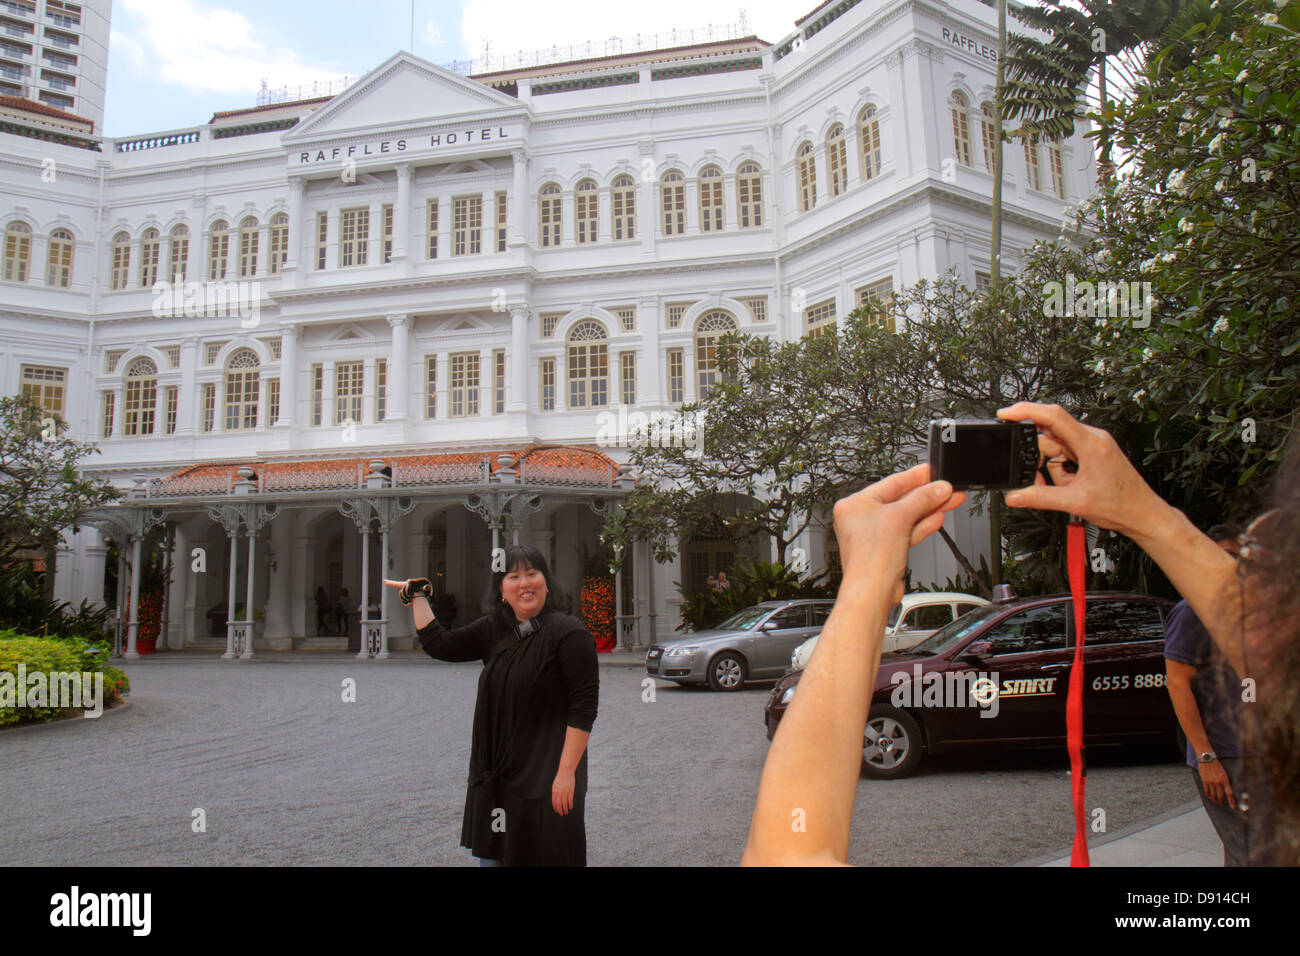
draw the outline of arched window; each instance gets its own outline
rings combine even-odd
[[[168,280],[177,283],[183,282],[188,276],[188,259],[190,239],[190,233],[188,227],[184,225],[177,225],[170,231],[169,265]]]
[[[74,239],[72,234],[67,229],[55,229],[50,236],[47,259],[46,286],[69,289],[72,270]]]
[[[595,320],[583,320],[575,325],[568,337],[567,360],[569,408],[602,407],[608,405],[609,383],[608,358],[608,336],[603,326]]]
[[[702,315],[696,323],[695,338],[695,345],[698,397],[702,399],[719,379],[717,355],[717,342],[725,333],[736,331],[738,327],[735,319],[727,312],[720,310],[712,310]]]
[[[814,208],[816,200],[816,174],[813,148],[811,143],[805,141],[798,149],[798,169],[800,193],[800,211],[807,212]]]
[[[243,278],[254,277],[257,273],[257,269],[259,246],[259,223],[255,217],[249,216],[241,221],[239,229],[239,276]]]
[[[879,175],[881,171],[881,142],[876,108],[869,105],[861,111],[858,122],[861,153],[862,177],[865,182]]]
[[[110,279],[110,289],[119,290],[126,288],[129,272],[131,247],[129,234],[123,230],[114,236],[112,244],[112,265]]]
[[[142,288],[151,289],[157,280],[161,248],[161,240],[159,231],[155,228],[149,228],[142,234],[141,247],[140,284]]]
[[[847,149],[844,137],[844,129],[842,125],[837,123],[829,131],[827,139],[827,151],[831,196],[835,197],[845,192],[847,185]]]
[[[5,233],[3,259],[3,280],[11,282],[27,282],[30,266],[32,228],[22,221],[13,221],[6,229]]]
[[[218,220],[210,226],[209,262],[208,279],[213,280],[224,279],[226,275],[229,249],[229,228],[226,220]]]
[[[1064,199],[1066,195],[1066,186],[1061,145],[1059,141],[1050,141],[1047,146],[1054,193],[1059,198]]]
[[[968,166],[972,165],[972,150],[969,127],[969,105],[964,95],[960,91],[954,90],[950,98],[950,107],[952,118],[955,156],[957,161],[960,165]]]
[[[624,174],[614,179],[612,186],[612,197],[613,237],[614,241],[635,239],[636,226],[635,215],[636,210],[635,183],[631,176]]]
[[[147,357],[141,357],[134,360],[127,369],[125,390],[123,436],[145,436],[154,434],[157,396],[157,369],[155,363]]]
[[[763,225],[762,198],[762,175],[760,166],[753,162],[746,162],[739,167],[737,175],[737,197],[740,228],[757,228]]]
[[[579,244],[595,243],[597,239],[598,215],[598,192],[596,183],[590,179],[584,179],[575,187],[575,241]]]
[[[721,170],[715,166],[708,166],[699,175],[700,226],[702,232],[719,232],[723,230],[724,216],[723,176]]]
[[[1038,137],[1032,135],[1023,137],[1023,141],[1027,171],[1027,184],[1030,189],[1041,190],[1042,185],[1039,161]]]
[[[984,164],[987,171],[992,173],[994,168],[994,161],[997,144],[994,109],[992,104],[987,101],[981,104],[981,119],[982,143],[984,154]]]
[[[684,176],[680,171],[670,170],[661,177],[661,203],[663,230],[665,236],[682,235],[685,231],[685,199]]]
[[[226,364],[225,391],[225,431],[249,430],[256,428],[259,396],[259,370],[260,362],[255,352],[246,348],[234,352]]]
[[[289,218],[286,213],[281,212],[272,217],[270,224],[270,252],[268,266],[268,273],[273,275],[281,273],[287,258]]]
[[[556,247],[560,245],[562,225],[562,190],[558,184],[548,183],[540,190],[540,246],[545,247]]]

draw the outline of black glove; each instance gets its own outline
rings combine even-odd
[[[422,594],[431,601],[433,596],[432,584],[427,578],[410,579],[399,591],[399,598],[404,606],[410,606],[416,595]]]

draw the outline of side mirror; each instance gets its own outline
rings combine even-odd
[[[969,660],[975,662],[980,662],[986,657],[990,655],[993,649],[993,645],[991,641],[983,640],[978,640],[973,642],[957,656],[957,660]]]
[[[770,620],[764,623],[759,629],[763,631],[769,631],[776,630],[778,626],[776,621]]]

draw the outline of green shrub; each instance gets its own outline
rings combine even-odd
[[[0,631],[0,672],[11,673],[16,684],[20,664],[25,665],[25,674],[44,672],[47,676],[52,672],[103,674],[103,706],[107,707],[129,691],[129,678],[119,669],[107,664],[109,648],[103,642],[87,643],[82,641],[20,635],[12,630]],[[45,721],[76,715],[76,708],[0,706],[0,726]]]

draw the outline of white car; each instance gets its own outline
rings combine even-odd
[[[989,604],[988,600],[971,594],[952,592],[914,592],[905,595],[899,604],[894,605],[887,619],[882,653],[906,650],[921,642],[943,627],[975,608]],[[797,647],[791,655],[791,670],[802,670],[810,659],[818,638],[814,636]]]

